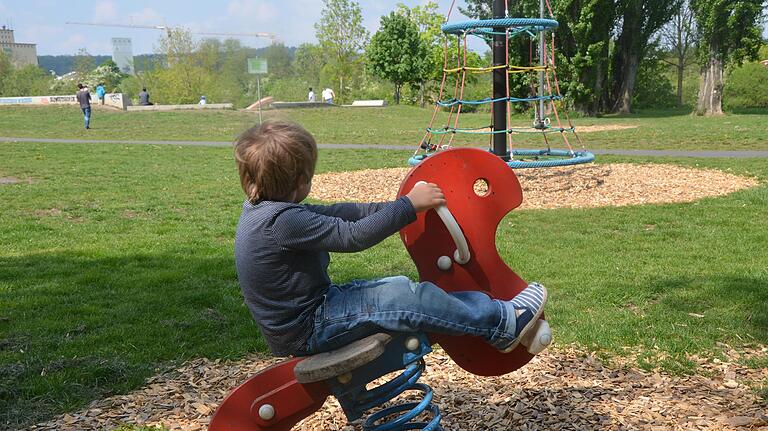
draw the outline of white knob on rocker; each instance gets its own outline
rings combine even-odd
[[[275,410],[273,406],[269,404],[265,404],[261,406],[260,406],[258,411],[259,417],[263,420],[268,421],[274,418],[275,414]]]
[[[551,344],[552,340],[551,328],[546,320],[542,320],[540,319],[530,331],[525,336],[520,343],[527,347],[528,352],[534,355],[538,354]]]

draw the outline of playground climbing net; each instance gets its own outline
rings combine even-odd
[[[508,0],[504,0],[504,18],[466,21],[443,25],[442,30],[446,35],[444,49],[444,64],[441,84],[433,113],[425,134],[409,163],[414,166],[435,152],[451,148],[457,135],[488,135],[490,146],[497,152],[492,143],[496,135],[506,135],[505,154],[499,154],[511,168],[526,168],[560,166],[587,163],[594,160],[594,155],[586,150],[564,105],[560,111],[558,105],[563,99],[556,72],[554,45],[554,29],[558,27],[548,0],[541,0],[541,18],[508,18]],[[486,67],[475,67],[468,64],[468,37],[478,37],[484,40],[499,43],[499,36],[503,38],[504,50],[503,59],[494,53],[494,64]],[[503,92],[501,96],[495,80],[492,96],[481,99],[465,99],[465,90],[468,76],[482,73],[503,74]],[[463,107],[491,104],[491,124],[483,127],[459,127]],[[516,37],[529,37],[529,66],[510,65],[510,40]],[[535,117],[532,127],[511,127],[512,103],[528,103],[533,105]],[[519,134],[538,134],[542,136],[546,149],[516,149],[512,137]],[[522,97],[511,96],[510,79],[513,74],[530,74],[530,92]],[[560,134],[565,149],[552,149],[551,134]],[[449,39],[455,36],[457,53],[454,66],[449,46]],[[438,114],[447,111],[447,118],[441,126],[435,125]],[[494,109],[505,109],[506,117],[494,115]],[[569,135],[574,137],[580,149],[573,149]],[[448,21],[455,4],[454,0],[445,19]],[[545,3],[550,19],[543,18]],[[538,52],[538,64],[534,64],[534,51]],[[538,36],[538,50],[534,48]],[[453,84],[452,94],[449,84],[452,80]],[[547,41],[547,31],[550,37]],[[554,126],[550,114],[554,119]]]

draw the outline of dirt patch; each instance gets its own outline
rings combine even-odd
[[[33,183],[32,179],[22,179],[12,176],[6,176],[4,177],[0,177],[0,185],[6,185],[24,183],[28,184],[32,184]]]
[[[39,217],[58,217],[62,215],[62,211],[60,209],[56,208],[52,208],[50,209],[43,209],[37,210],[35,211],[35,215]]]
[[[571,208],[688,202],[707,197],[724,195],[758,185],[757,179],[739,176],[718,170],[690,168],[665,164],[591,164],[541,169],[515,170],[524,193],[522,208]],[[365,202],[385,201],[394,199],[401,182],[410,168],[392,168],[321,174],[314,177],[311,197],[325,201],[342,201]]]
[[[427,357],[427,370],[420,381],[429,384],[436,391],[434,400],[443,414],[442,425],[448,430],[560,429],[565,430],[603,429],[608,430],[644,429],[731,430],[744,425],[755,430],[768,425],[766,402],[755,395],[754,386],[768,378],[768,370],[751,369],[741,365],[742,360],[768,355],[767,347],[726,349],[726,360],[689,357],[701,367],[702,375],[676,377],[657,372],[648,372],[629,366],[631,358],[614,360],[612,365],[605,364],[589,353],[568,346],[543,352],[521,370],[502,377],[478,377],[461,370],[440,349]],[[49,422],[32,426],[30,430],[110,429],[122,423],[145,425],[163,425],[173,430],[204,430],[218,404],[231,389],[251,375],[278,361],[257,356],[238,362],[225,362],[196,359],[171,372],[151,378],[143,388],[127,395],[121,395],[94,402],[85,410],[63,415]],[[322,409],[293,428],[308,431],[361,429],[361,423],[348,424],[335,399],[330,398]]]
[[[615,124],[613,125],[603,125],[581,126],[577,126],[575,130],[578,133],[587,133],[594,132],[611,131],[631,129],[638,128],[638,125],[621,125]]]

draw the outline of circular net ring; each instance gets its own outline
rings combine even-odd
[[[504,28],[527,29],[536,32],[559,27],[558,21],[550,19],[528,18],[501,18],[497,19],[473,20],[442,25],[441,30],[447,34],[462,34],[469,30],[474,30],[475,33],[492,33],[494,28]]]
[[[547,167],[566,166],[593,162],[596,159],[593,153],[587,151],[551,150],[516,149],[511,152],[512,157],[517,156],[532,158],[529,160],[518,160],[512,159],[505,163],[513,169],[528,168],[536,168]]]
[[[533,158],[529,160],[517,160],[513,159],[506,162],[507,165],[514,169],[531,168],[539,168],[574,165],[579,164],[590,163],[595,160],[595,155],[587,151],[576,151],[549,149],[551,150],[518,149],[511,152],[511,156],[521,156]],[[415,166],[431,155],[429,154],[413,155],[408,161],[409,166]]]

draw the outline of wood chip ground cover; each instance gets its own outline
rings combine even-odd
[[[524,199],[520,208],[569,208],[636,205],[641,204],[688,202],[708,197],[725,195],[742,189],[756,186],[759,182],[752,178],[744,177],[713,169],[690,168],[666,164],[591,164],[542,169],[515,170],[522,188]],[[324,201],[340,201],[369,202],[391,200],[395,198],[400,184],[410,168],[375,169],[321,174],[314,176],[310,197]]]
[[[448,430],[743,430],[768,429],[768,406],[754,391],[768,380],[768,370],[742,366],[743,361],[768,354],[768,347],[756,346],[734,349],[726,347],[723,360],[691,356],[702,371],[697,375],[677,376],[632,368],[633,354],[604,363],[594,355],[571,346],[561,346],[542,353],[520,370],[502,377],[478,377],[464,371],[454,364],[446,354],[439,349],[427,356],[427,370],[420,381],[429,384],[435,391],[435,402],[443,413],[442,425]],[[176,369],[149,379],[144,387],[134,392],[96,401],[84,410],[63,415],[49,422],[31,426],[29,430],[108,430],[123,424],[166,427],[172,430],[204,430],[218,404],[231,389],[256,372],[278,361],[278,359],[253,356],[237,363],[196,359]],[[348,424],[335,399],[329,397],[322,409],[296,426],[295,430],[361,430],[360,422]]]

